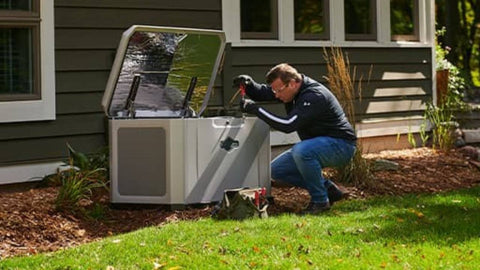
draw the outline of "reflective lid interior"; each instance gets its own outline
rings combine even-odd
[[[185,97],[189,88],[193,90],[189,104],[189,116],[199,115],[206,105],[220,62],[224,46],[224,32],[218,31],[178,28],[166,28],[142,26],[133,26],[123,34],[109,79],[102,104],[107,115],[114,117],[177,117],[185,116]]]

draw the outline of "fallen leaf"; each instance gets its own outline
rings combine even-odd
[[[256,246],[252,246],[254,247],[252,248],[254,252],[259,253],[260,252],[260,248]]]
[[[159,263],[155,262],[153,263],[154,269],[155,270],[157,270],[162,268],[166,266],[166,263]]]
[[[227,249],[221,246],[220,246],[218,251],[220,251],[218,252],[222,255],[225,255],[227,251]]]
[[[298,228],[302,228],[308,223],[304,220],[300,223],[295,224],[296,227]]]

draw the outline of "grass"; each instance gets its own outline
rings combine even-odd
[[[196,269],[326,269],[476,269],[480,258],[480,187],[435,195],[410,195],[402,197],[382,197],[364,201],[353,200],[339,203],[327,214],[319,216],[309,216],[281,215],[262,220],[232,221],[216,221],[209,219],[171,223],[164,226],[147,228],[135,232],[108,238],[101,241],[58,252],[33,256],[7,259],[0,262],[0,269],[110,269]]]

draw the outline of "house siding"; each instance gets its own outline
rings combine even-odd
[[[11,123],[0,124],[0,166],[62,159],[67,156],[66,142],[70,143],[75,148],[87,153],[96,151],[107,144],[106,138],[107,122],[101,106],[101,100],[114,58],[117,46],[123,31],[134,24],[156,25],[198,28],[221,29],[221,0],[192,1],[188,0],[101,0],[56,0],[55,5],[55,43],[56,97],[56,120],[50,121]]]
[[[355,83],[361,85],[362,93],[357,95],[356,104],[356,121],[366,121],[371,119],[422,115],[425,107],[425,101],[432,99],[432,69],[431,48],[379,48],[342,48],[344,55],[348,56],[352,70],[355,69]],[[223,77],[225,82],[231,82],[232,78],[239,74],[250,74],[257,82],[264,82],[265,73],[273,66],[279,63],[286,62],[294,66],[301,72],[327,85],[325,78],[327,71],[323,48],[315,47],[264,47],[260,48],[250,47],[233,47],[227,46]],[[227,83],[223,86],[223,102],[227,103],[236,91]],[[281,103],[264,104],[273,112],[283,115],[284,109]]]

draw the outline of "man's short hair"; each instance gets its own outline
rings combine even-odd
[[[284,63],[281,63],[273,67],[266,75],[266,80],[267,84],[270,84],[278,78],[280,78],[282,82],[287,83],[291,81],[292,79],[299,83],[302,79],[302,78],[301,74],[293,67],[288,64]]]

